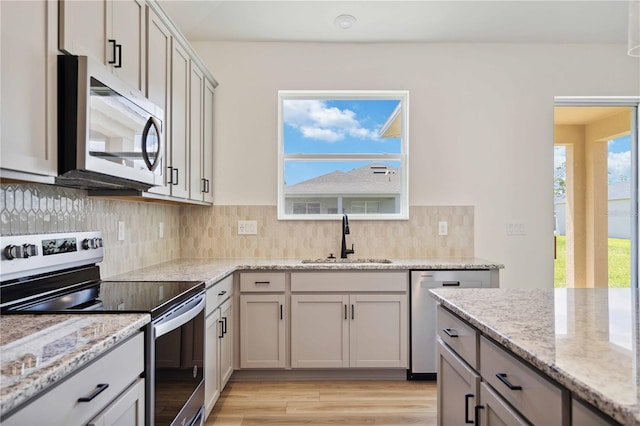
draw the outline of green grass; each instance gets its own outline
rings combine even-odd
[[[610,238],[608,241],[608,266],[609,288],[626,288],[630,287],[630,239],[620,239]],[[562,288],[566,287],[566,236],[557,236],[556,245],[557,253],[557,257],[554,263],[554,284],[556,288]]]

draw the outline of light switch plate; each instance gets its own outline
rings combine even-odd
[[[526,235],[525,224],[523,223],[508,223],[507,226],[507,235],[510,236],[522,236]]]
[[[125,239],[125,222],[123,221],[118,221],[118,240],[120,241],[124,241]]]

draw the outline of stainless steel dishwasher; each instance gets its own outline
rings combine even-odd
[[[410,314],[411,318],[410,328],[411,332],[411,351],[410,368],[407,373],[407,378],[411,380],[435,380],[437,373],[436,340],[436,302],[429,294],[429,289],[445,287],[466,288],[472,288],[489,287],[491,283],[491,270],[416,270],[411,272]]]

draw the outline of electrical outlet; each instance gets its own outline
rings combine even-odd
[[[118,240],[120,241],[124,241],[125,239],[125,222],[123,221],[118,221]]]
[[[159,222],[159,237],[160,239],[164,238],[164,224],[163,222]]]
[[[525,227],[525,223],[508,223],[507,226],[507,235],[510,236],[522,236],[526,235]]]
[[[257,233],[257,221],[253,220],[249,220],[243,221],[239,220],[237,223],[237,231],[238,235],[256,235]]]
[[[439,221],[438,224],[438,233],[440,236],[444,236],[448,235],[448,222],[446,221]]]

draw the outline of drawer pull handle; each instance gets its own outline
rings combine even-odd
[[[270,283],[270,281],[255,281],[254,284],[257,285],[269,285]]]
[[[224,290],[220,292],[219,291],[218,296],[222,296],[226,294],[227,292],[228,291]]]
[[[443,281],[443,284],[441,284],[445,287],[452,286],[460,286],[460,282],[458,281]]]
[[[476,405],[474,409],[475,418],[474,421],[474,425],[476,425],[476,426],[480,424],[479,417],[480,412],[479,414],[480,409],[484,409],[486,407],[483,405]]]
[[[92,394],[87,397],[84,397],[78,398],[78,402],[89,402],[91,401],[101,393],[109,387],[109,384],[98,384],[96,388]]]
[[[474,397],[474,394],[466,394],[465,397],[465,423],[468,424],[473,424],[474,422],[474,420],[470,420],[469,417],[469,399]]]
[[[522,387],[518,385],[514,385],[508,381],[506,373],[497,373],[496,376],[499,380],[503,382],[510,390],[522,390]]]
[[[443,332],[447,334],[450,337],[454,338],[458,338],[459,336],[456,332],[449,328],[442,328]]]

